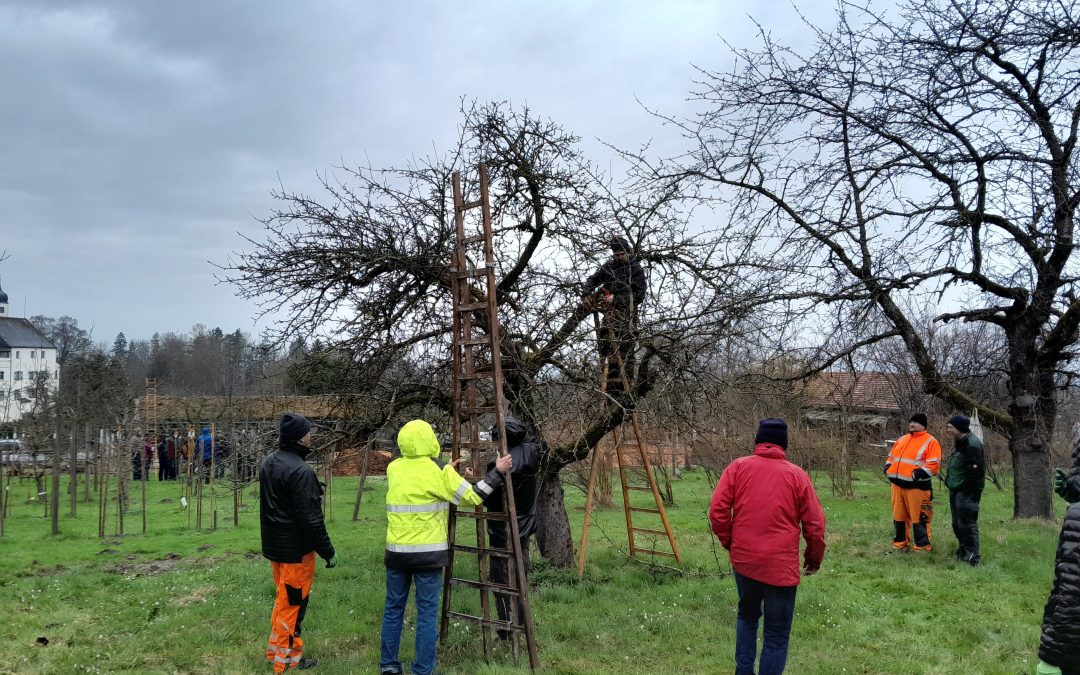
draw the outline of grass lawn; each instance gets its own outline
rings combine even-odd
[[[97,538],[97,502],[80,502],[78,518],[67,516],[66,495],[61,508],[61,535],[52,537],[41,504],[28,501],[32,483],[13,482],[11,510],[0,545],[0,673],[136,672],[141,673],[269,673],[263,655],[274,591],[268,563],[260,557],[256,490],[248,490],[239,528],[232,528],[231,498],[219,498],[219,530],[194,531],[179,503],[179,484],[150,482],[149,535]],[[950,561],[954,546],[945,490],[938,490],[932,555],[888,554],[891,529],[887,483],[868,473],[857,475],[854,499],[832,498],[825,475],[814,476],[828,516],[828,549],[821,573],[800,585],[788,667],[790,673],[1033,673],[1042,610],[1051,582],[1059,522],[1011,520],[1011,492],[987,490],[980,519],[984,565],[976,570]],[[669,510],[686,562],[681,573],[647,567],[624,558],[625,528],[621,508],[594,515],[586,578],[536,562],[531,580],[542,670],[553,673],[717,673],[732,672],[736,594],[726,555],[709,532],[705,513],[713,487],[699,469],[676,483],[676,506]],[[333,519],[328,525],[341,562],[335,570],[319,567],[304,630],[307,654],[319,659],[318,674],[377,672],[384,576],[382,562],[384,481],[372,479],[358,523],[350,522],[357,478],[335,479]],[[527,665],[514,667],[508,655],[484,665],[477,629],[457,624],[440,653],[440,667],[447,673],[527,672]],[[576,539],[580,534],[582,494],[569,488],[568,499]],[[126,526],[138,533],[141,523],[137,485]],[[409,610],[401,661],[411,660],[413,615]]]

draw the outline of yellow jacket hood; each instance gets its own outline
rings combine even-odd
[[[428,457],[434,459],[441,453],[441,449],[433,429],[429,423],[423,420],[412,420],[404,425],[399,431],[397,438],[397,443],[403,457],[420,458]]]

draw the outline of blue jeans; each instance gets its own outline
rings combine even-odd
[[[784,672],[787,657],[789,637],[795,605],[797,586],[784,587],[771,585],[748,578],[735,571],[734,575],[739,597],[735,653],[736,675],[753,675],[757,649],[757,634],[759,620],[764,613],[763,643],[758,671],[760,675],[778,675]]]
[[[415,601],[417,612],[415,647],[415,657],[410,671],[417,675],[430,675],[436,667],[436,645],[438,634],[438,609],[442,583],[442,569],[412,571],[386,568],[386,598],[381,633],[380,671],[402,673],[402,667],[398,654],[405,610],[410,588],[414,582],[416,588]]]

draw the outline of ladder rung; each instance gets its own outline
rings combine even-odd
[[[462,272],[458,271],[457,275],[459,279],[476,278],[486,276],[489,271],[494,271],[494,268],[488,267],[478,267]]]
[[[463,441],[458,444],[459,448],[480,449],[493,449],[500,448],[500,442],[496,441]]]
[[[667,536],[667,532],[659,530],[633,527],[634,528],[630,528],[635,532],[644,533],[654,535],[663,536]]]
[[[485,302],[480,302],[478,303],[468,303],[457,305],[454,310],[460,312],[474,311],[482,309],[486,309],[489,305]]]
[[[471,407],[462,406],[459,409],[462,414],[467,415],[471,415],[494,414],[496,411],[496,407],[492,406],[479,406]]]
[[[492,379],[494,376],[494,371],[476,371],[472,373],[458,374],[458,380],[464,380]]]
[[[628,485],[625,489],[632,490],[650,492],[652,491],[652,488],[648,486],[640,486]]]
[[[638,512],[659,514],[661,512],[657,509],[653,509],[637,507],[628,507],[628,510],[634,512]]]
[[[482,206],[483,199],[470,202],[463,202],[459,210],[463,211]]]
[[[452,547],[455,551],[477,554],[485,554],[498,557],[513,558],[513,552],[504,549],[488,548],[482,548],[458,544],[453,544]]]
[[[485,589],[509,595],[519,595],[518,589],[507,585],[490,582],[482,582],[474,580],[452,577],[449,583],[479,589]]]
[[[508,522],[509,519],[506,513],[501,511],[472,511],[460,509],[455,512],[458,517],[465,517],[481,519],[494,520]]]
[[[484,336],[477,338],[460,339],[456,341],[456,345],[463,346],[491,345],[491,336]]]
[[[646,549],[633,548],[632,553],[639,554],[643,554],[658,555],[673,558],[677,557],[672,553]]]
[[[497,628],[515,631],[516,632],[524,632],[525,628],[520,625],[516,625],[509,621],[505,621],[490,619],[484,619],[481,617],[466,614],[454,611],[447,611],[447,615],[454,618],[475,622]]]
[[[483,234],[467,236],[460,240],[460,246],[466,246],[472,244],[484,242],[485,238]]]

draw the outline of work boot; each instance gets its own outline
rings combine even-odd
[[[297,663],[296,668],[298,670],[303,670],[313,668],[317,666],[318,661],[314,658],[308,658],[303,658]]]

